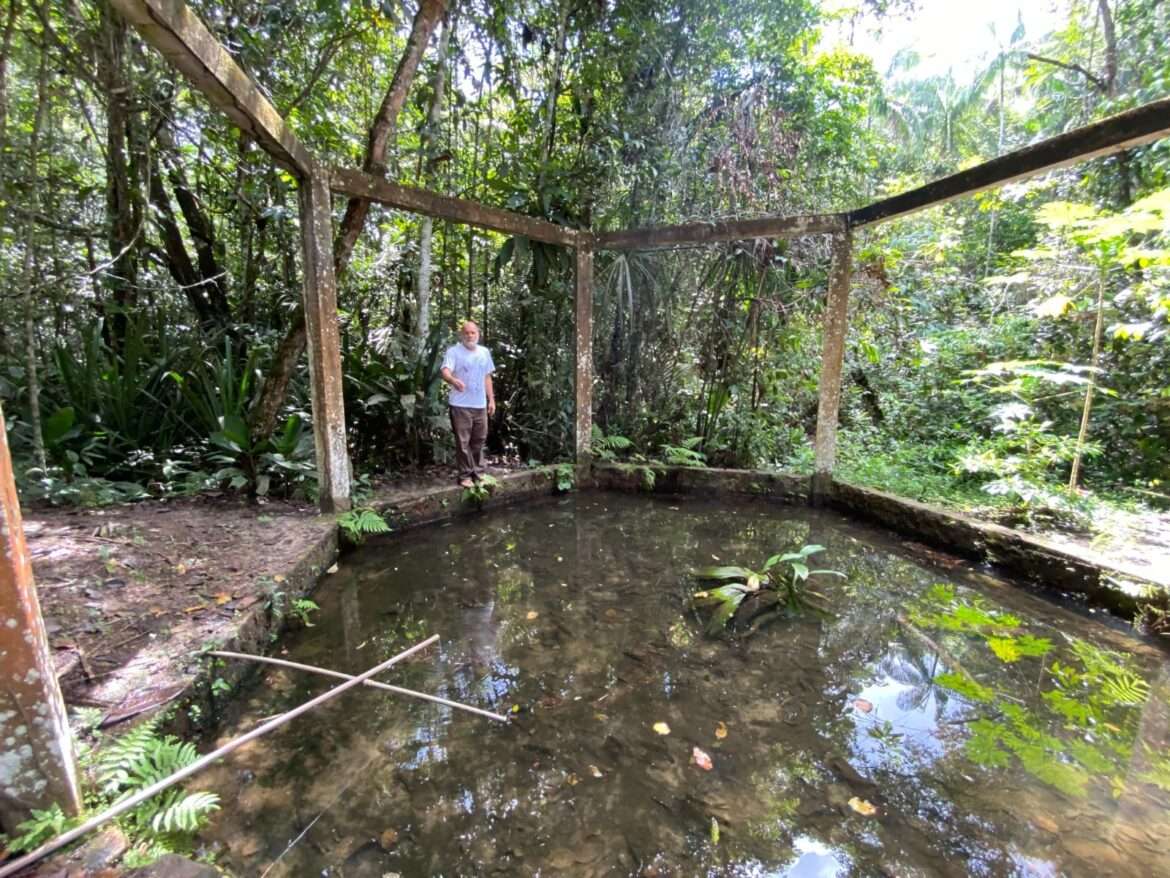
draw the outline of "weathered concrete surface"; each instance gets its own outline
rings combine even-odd
[[[347,445],[334,262],[331,201],[327,180],[322,170],[301,183],[299,194],[303,262],[303,296],[310,378],[310,384],[319,489],[319,504],[322,512],[337,512],[349,509],[351,504],[351,476]]]
[[[838,418],[842,385],[842,372],[847,333],[849,327],[848,312],[852,259],[852,236],[847,230],[832,237],[832,264],[829,277],[827,298],[823,319],[822,360],[819,382],[818,410],[814,443],[815,462],[812,484],[812,500],[814,505],[821,505],[828,499],[836,453]]]
[[[32,809],[46,809],[56,802],[70,815],[79,812],[81,800],[72,740],[48,642],[37,594],[16,491],[4,419],[0,411],[0,829],[9,832],[31,816]]]
[[[593,374],[593,354],[592,349],[593,317],[594,258],[593,251],[579,246],[576,250],[575,299],[575,424],[574,432],[575,462],[579,465],[589,463],[592,426]]]
[[[392,527],[397,528],[445,520],[521,501],[525,499],[552,494],[556,489],[554,467],[549,466],[536,469],[499,476],[497,488],[482,505],[463,499],[464,490],[456,485],[434,487],[421,490],[394,491],[376,495],[369,505],[381,514]],[[589,466],[576,466],[576,486],[581,487],[589,484]]]
[[[653,468],[655,473],[653,493],[678,494],[693,494],[706,496],[747,495],[798,504],[809,500],[809,480],[804,477],[763,471],[684,467],[669,467],[655,464]],[[601,489],[635,492],[644,490],[642,467],[626,464],[597,464],[592,467],[592,483]]]
[[[990,563],[1016,576],[1041,585],[1086,596],[1089,600],[1126,617],[1132,617],[1137,609],[1136,596],[1108,583],[1111,576],[1150,586],[1170,584],[1154,582],[1141,572],[1127,569],[1120,565],[1106,565],[1081,555],[1072,547],[1058,546],[1039,537],[887,493],[833,481],[829,502],[834,508],[973,559]]]

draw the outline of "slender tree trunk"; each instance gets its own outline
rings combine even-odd
[[[8,167],[8,160],[7,156],[8,144],[7,124],[8,113],[7,64],[10,55],[19,7],[19,0],[10,0],[4,26],[3,34],[0,38],[0,167]]]
[[[433,95],[420,144],[420,183],[425,188],[434,177],[432,170],[438,129],[442,119],[446,80],[446,61],[453,23],[450,17],[444,24],[438,44],[435,72],[432,81]],[[424,216],[421,227],[418,270],[416,275],[417,289],[417,302],[415,331],[417,350],[420,355],[424,349],[430,329],[431,283],[433,264],[432,252],[434,223],[432,216]]]
[[[369,132],[364,168],[369,173],[385,174],[386,152],[396,128],[397,117],[404,103],[417,66],[435,25],[445,8],[445,0],[421,0],[406,49]],[[277,416],[287,394],[288,384],[305,348],[306,334],[303,309],[297,308],[286,334],[278,348],[251,416],[250,433],[255,438],[267,437],[275,427]],[[368,212],[369,203],[361,199],[350,199],[334,245],[335,274],[339,287]]]
[[[42,473],[47,469],[47,458],[44,444],[39,395],[39,380],[34,306],[36,281],[34,266],[35,226],[31,218],[25,218],[24,223],[24,247],[21,276],[23,299],[23,320],[24,326],[29,417],[35,461]],[[39,207],[40,182],[38,164],[40,141],[48,100],[47,90],[48,70],[47,49],[42,49],[39,65],[37,85],[37,106],[29,142],[27,183],[32,212],[36,212]]]
[[[127,45],[127,33],[125,21],[109,7],[108,1],[99,4],[101,18],[98,57],[99,77],[107,104],[106,191],[108,233],[107,238],[111,259],[107,274],[114,307],[113,319],[107,329],[109,341],[117,348],[125,335],[128,322],[127,314],[137,300],[138,274],[138,241],[140,229],[136,223],[135,196],[127,145],[134,141],[129,135],[132,119],[129,103],[130,84],[125,77],[125,53]]]
[[[1088,433],[1098,365],[1099,361],[1103,329],[1104,296],[1106,283],[1106,272],[1104,268],[1099,271],[1098,292],[1092,351],[1090,364],[1091,370],[1085,392],[1081,421],[1070,474],[1069,489],[1074,491],[1078,488],[1083,452]]]

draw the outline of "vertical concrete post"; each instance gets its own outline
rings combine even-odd
[[[850,230],[833,235],[827,302],[825,308],[821,373],[819,383],[819,399],[814,450],[815,454],[814,471],[811,488],[812,505],[823,505],[827,499],[831,486],[836,453],[837,430],[842,381],[842,371],[848,325],[848,305],[852,259],[852,236]]]
[[[0,410],[0,830],[11,833],[17,824],[30,817],[32,808],[45,809],[57,802],[68,815],[77,814],[81,803],[72,744],[64,704],[49,649],[26,546],[3,415]]]
[[[593,361],[592,352],[593,276],[594,254],[588,247],[578,246],[576,250],[575,321],[575,460],[578,465],[590,463],[591,454]]]
[[[312,176],[301,181],[299,195],[303,258],[303,295],[310,374],[311,397],[319,486],[319,506],[323,513],[349,510],[351,503],[351,480],[347,447],[340,353],[340,337],[337,312],[337,293],[334,269],[331,197],[327,172],[315,166]]]

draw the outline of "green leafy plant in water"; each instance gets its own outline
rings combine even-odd
[[[810,605],[809,597],[824,597],[808,588],[809,577],[820,575],[844,576],[840,571],[808,568],[808,559],[814,554],[825,550],[821,545],[807,545],[793,553],[775,554],[767,559],[759,571],[740,566],[721,566],[696,569],[691,573],[698,579],[724,583],[717,587],[696,592],[692,596],[692,601],[698,606],[712,605],[716,608],[707,626],[707,634],[714,636],[723,631],[731,622],[740,606],[748,596],[765,591],[770,613],[778,614],[781,606],[794,613]]]
[[[348,539],[355,545],[360,545],[368,534],[390,533],[391,527],[375,510],[368,508],[350,510],[339,515],[336,521]]]

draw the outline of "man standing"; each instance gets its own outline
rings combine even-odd
[[[489,349],[478,345],[479,331],[477,324],[468,320],[459,328],[460,344],[451,346],[446,352],[440,373],[442,380],[452,388],[449,397],[449,412],[456,443],[456,460],[460,486],[471,488],[484,471],[483,448],[488,430],[488,418],[495,413],[494,393],[491,375],[495,369]]]

